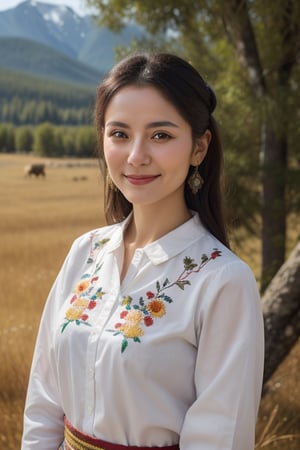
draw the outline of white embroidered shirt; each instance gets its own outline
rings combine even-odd
[[[42,317],[34,354],[24,416],[24,428],[22,450],[56,450],[63,439],[63,415],[67,417],[72,424],[84,432],[113,443],[140,446],[162,446],[180,443],[180,450],[253,450],[256,417],[261,393],[264,351],[262,314],[256,282],[248,266],[203,228],[196,214],[190,220],[158,240],[136,251],[124,280],[120,283],[123,254],[123,233],[128,220],[116,225],[104,227],[82,236],[75,241],[51,290]]]

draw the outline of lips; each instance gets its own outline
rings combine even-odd
[[[125,177],[128,181],[130,183],[134,185],[143,185],[148,184],[156,180],[160,175],[125,175]]]

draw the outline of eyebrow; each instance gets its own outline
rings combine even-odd
[[[171,127],[178,128],[178,125],[170,121],[155,121],[157,122],[152,122],[148,124],[147,123],[146,129],[154,128],[159,127]],[[106,126],[115,126],[127,129],[130,128],[127,124],[122,122],[116,121],[111,121],[107,123],[106,122]]]

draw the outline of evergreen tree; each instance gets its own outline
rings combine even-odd
[[[3,152],[13,153],[15,150],[15,137],[14,128],[12,124],[8,124],[4,123],[0,125],[0,151]]]
[[[38,126],[37,126],[34,133],[34,137],[33,150],[36,155],[43,156],[47,156],[49,157],[58,155],[57,154],[56,142],[55,135],[55,131],[54,126],[49,123],[44,123]]]
[[[16,151],[20,153],[25,152],[27,153],[32,151],[33,145],[33,133],[30,127],[24,126],[23,126],[16,129],[15,138],[16,136]]]

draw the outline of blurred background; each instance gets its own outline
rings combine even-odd
[[[226,211],[232,247],[252,268],[261,292],[266,326],[266,365],[264,389],[257,427],[257,448],[295,450],[300,448],[299,336],[300,330],[300,247],[300,189],[300,125],[300,3],[296,0],[174,0],[170,1],[88,0],[34,1],[0,0],[0,229],[1,233],[0,256],[0,347],[1,353],[0,380],[0,449],[13,450],[20,448],[23,408],[33,348],[41,312],[52,283],[74,238],[82,233],[105,223],[103,212],[103,182],[97,159],[93,112],[96,86],[118,59],[136,50],[165,51],[175,53],[190,61],[214,89],[218,100],[215,116],[218,121],[224,149]]]

